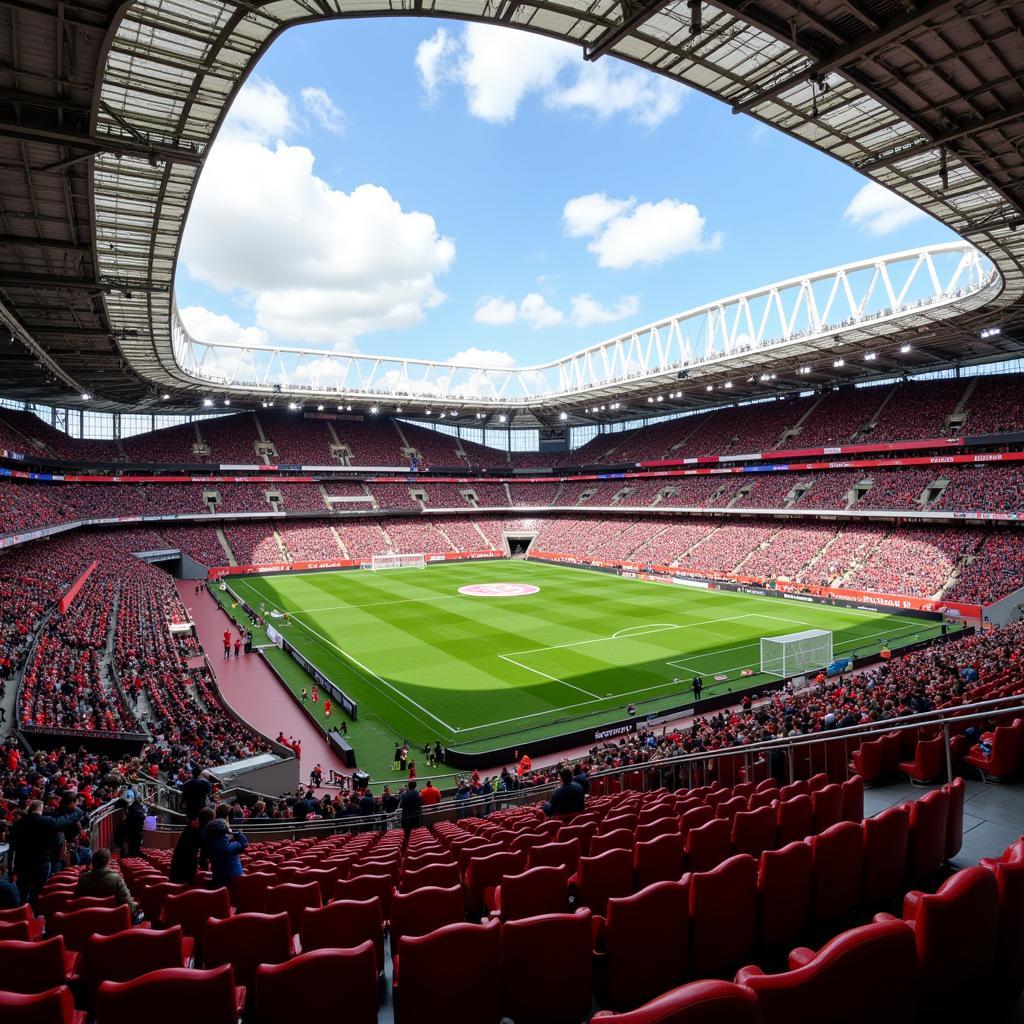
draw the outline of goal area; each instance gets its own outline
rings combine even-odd
[[[415,554],[374,554],[370,563],[364,564],[364,568],[368,568],[374,571],[402,568],[424,568],[426,564],[426,559],[423,553]]]
[[[800,632],[772,637],[762,637],[760,643],[761,673],[783,678],[795,676],[826,668],[833,661],[833,633],[827,630],[807,630]]]

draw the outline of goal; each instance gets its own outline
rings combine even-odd
[[[376,554],[372,556],[372,560],[369,567],[374,571],[399,568],[424,568],[426,564],[425,554],[420,553],[416,554]]]
[[[809,630],[772,637],[762,637],[760,642],[761,672],[783,678],[800,675],[815,670],[826,668],[833,661],[833,633],[826,630]]]

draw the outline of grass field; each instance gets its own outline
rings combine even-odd
[[[280,628],[305,655],[358,702],[360,717],[352,737],[362,749],[362,734],[385,750],[400,736],[420,746],[427,740],[477,751],[552,734],[623,717],[626,705],[635,702],[641,715],[688,701],[693,674],[705,677],[704,697],[765,683],[767,676],[741,676],[743,668],[759,669],[759,638],[813,628],[832,630],[835,655],[876,653],[883,641],[897,647],[935,633],[938,625],[904,616],[782,601],[778,599],[654,584],[570,567],[512,561],[449,564],[382,572],[344,571],[233,578],[229,586],[252,606],[289,611],[291,622]],[[526,584],[540,589],[529,596],[485,597],[462,595],[459,587],[499,582]]]

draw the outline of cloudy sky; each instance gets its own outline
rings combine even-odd
[[[405,19],[325,24],[289,30],[276,42],[239,95],[206,164],[187,226],[177,278],[178,301],[191,332],[209,341],[239,339],[504,366],[545,361],[653,320],[738,291],[851,260],[953,238],[950,232],[909,205],[827,158],[683,87],[607,58],[586,64],[576,48],[522,33],[484,26]]]

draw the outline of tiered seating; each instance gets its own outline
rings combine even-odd
[[[802,508],[843,509],[849,506],[849,492],[866,476],[863,470],[841,470],[839,471],[815,471],[806,478],[810,484],[809,489],[795,502],[793,507]]]
[[[798,449],[836,446],[863,440],[863,437],[855,437],[855,433],[871,419],[890,391],[890,386],[861,388],[847,388],[826,392],[801,425],[798,434],[784,447]]]
[[[943,591],[944,598],[957,602],[990,604],[1024,586],[1024,536],[1017,532],[998,532],[988,537],[979,548],[972,559],[960,570],[952,586]]]
[[[329,560],[342,558],[342,552],[334,533],[329,524],[293,524],[285,523],[280,526],[278,531],[292,560],[298,561]]]
[[[520,483],[510,483],[509,488],[513,504],[531,507],[546,507],[555,503],[561,485],[557,481],[536,484]]]
[[[273,527],[264,524],[239,522],[224,525],[224,533],[238,564],[246,565],[271,564],[283,561],[284,556],[276,540]]]
[[[979,538],[968,531],[900,527],[894,530],[873,550],[861,567],[848,574],[844,580],[844,585],[885,593],[900,593],[929,597],[940,590],[961,558],[972,552],[979,542]]]
[[[409,459],[404,453],[401,439],[393,423],[386,421],[361,422],[337,421],[332,425],[340,443],[348,447],[352,454],[351,464],[358,466],[404,467],[409,465]]]
[[[1024,404],[1018,379],[1013,376],[984,376],[979,378],[966,404],[967,416],[962,433],[972,436],[1020,431],[1024,429]]]
[[[275,485],[281,494],[282,502],[281,506],[285,511],[292,512],[300,511],[307,512],[323,511],[328,507],[318,484],[312,483],[294,483]]]
[[[252,465],[261,463],[262,459],[257,456],[256,444],[259,439],[253,413],[241,413],[236,415],[206,419],[199,422],[198,428],[203,440],[210,448],[210,462],[221,464],[231,464]]]
[[[944,510],[965,510],[1010,512],[1024,510],[1024,472],[1012,465],[982,465],[969,467],[951,466],[942,471],[948,482],[934,508]]]
[[[266,439],[274,444],[277,454],[275,461],[279,464],[308,465],[329,465],[336,462],[331,456],[330,446],[333,440],[325,420],[304,419],[295,414],[278,411],[263,411],[257,415]]]
[[[456,437],[426,428],[421,428],[409,423],[401,423],[401,430],[409,444],[419,452],[421,467],[459,467],[467,464],[458,449],[459,442]]]
[[[388,550],[398,553],[440,553],[451,550],[451,546],[445,538],[435,527],[431,520],[394,519],[385,522],[384,527],[391,540]]]
[[[667,478],[662,481],[663,485],[668,484],[675,489],[675,493],[667,495],[659,503],[661,507],[725,507],[736,494],[741,486],[745,482],[732,475],[708,475]]]
[[[412,495],[409,485],[392,483],[375,483],[367,485],[379,508],[394,509],[402,508],[421,509],[421,504]]]
[[[197,440],[194,426],[190,424],[183,424],[136,435],[121,442],[128,461],[137,463],[192,464],[208,461],[205,457],[201,457],[193,452],[193,446]]]
[[[450,542],[453,550],[462,552],[487,550],[492,544],[482,535],[475,522],[464,517],[440,517],[433,520],[435,527],[443,532]]]
[[[220,498],[217,508],[217,512],[263,512],[270,511],[271,507],[266,497],[266,485],[257,483],[233,483],[216,485]]]
[[[955,380],[911,381],[897,385],[895,392],[880,414],[867,439],[872,442],[904,440],[914,438],[938,438],[948,435],[946,419],[953,411],[965,392],[967,381]]]
[[[742,564],[742,572],[747,575],[788,579],[795,579],[825,546],[836,538],[840,530],[833,525],[821,524],[803,526],[792,524],[789,528],[781,529],[770,538],[766,545],[755,550]]]
[[[680,557],[678,563],[682,568],[701,573],[738,572],[745,558],[755,549],[769,540],[777,530],[777,526],[753,522],[743,522],[720,527]]]
[[[701,425],[688,436],[683,444],[673,451],[672,457],[701,455],[744,454],[770,450],[776,447],[784,432],[799,419],[806,407],[806,400],[792,399],[779,400],[721,409],[704,417]]]
[[[177,526],[173,527],[168,524],[162,524],[162,532],[168,542],[168,546],[178,548],[202,565],[211,566],[219,566],[227,563],[227,557],[220,542],[215,528],[211,526]]]
[[[801,570],[797,576],[798,581],[821,586],[828,586],[855,566],[861,564],[880,543],[885,535],[885,529],[878,526],[856,525],[843,528],[837,537]]]
[[[876,472],[872,474],[873,484],[865,496],[855,507],[883,510],[911,510],[918,511],[929,506],[919,500],[927,487],[935,481],[938,472],[933,468],[924,467],[890,471]]]
[[[427,497],[426,506],[434,508],[466,508],[468,504],[462,495],[460,486],[454,484],[431,483],[423,485]]]
[[[786,498],[795,487],[806,487],[815,477],[788,473],[763,473],[754,476],[754,481],[749,492],[731,503],[735,507],[770,508],[785,507],[787,503]],[[749,478],[742,481],[747,484]]]
[[[344,546],[351,558],[365,561],[369,561],[374,554],[388,553],[391,548],[379,522],[374,520],[341,521],[337,527]]]
[[[483,507],[497,507],[509,505],[508,493],[504,484],[474,482],[472,488],[477,495],[479,505]]]

